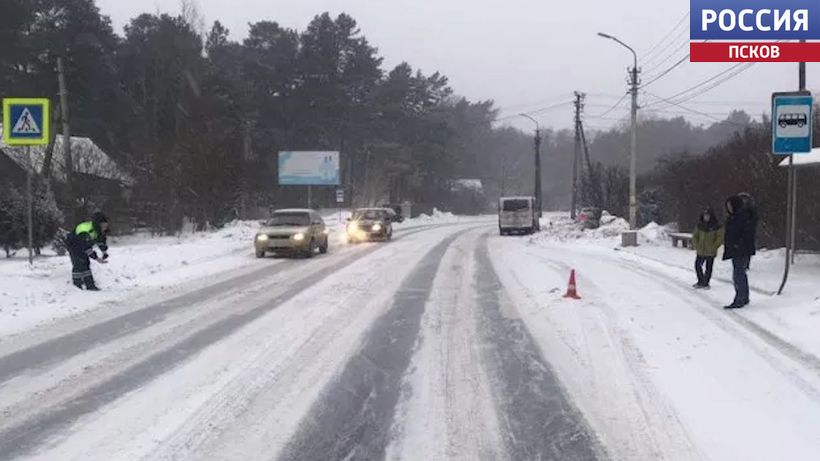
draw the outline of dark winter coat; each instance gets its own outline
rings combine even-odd
[[[102,229],[98,222],[92,220],[83,222],[77,225],[74,231],[66,234],[66,245],[71,253],[79,255],[83,254],[93,259],[97,259],[97,255],[93,248],[96,244],[102,252],[106,252],[108,248],[106,234]]]
[[[725,228],[725,239],[724,260],[752,256],[756,254],[756,233],[758,220],[757,213],[755,206],[748,194],[744,196],[738,195],[729,198],[726,203],[726,208],[728,217]]]
[[[716,257],[718,249],[723,245],[724,233],[720,223],[712,209],[706,209],[702,214],[696,227],[693,233],[693,244],[698,256],[703,257]],[[707,222],[703,219],[706,214],[710,214],[710,218]]]

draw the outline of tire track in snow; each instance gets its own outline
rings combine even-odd
[[[0,428],[0,453],[10,458],[24,454],[84,415],[95,411],[123,395],[140,387],[173,368],[191,356],[265,314],[344,267],[376,251],[383,247],[374,245],[302,277],[272,299],[265,303],[246,311],[233,314],[191,334],[182,340],[137,362],[115,375],[96,383],[79,394],[57,405],[45,408],[40,412],[18,423]],[[39,346],[24,350],[3,358],[14,357],[5,363],[12,369],[15,365],[27,369],[32,367],[20,360],[28,355],[37,363],[55,361],[51,357],[37,355],[49,350],[58,356],[65,356],[59,348],[61,343],[71,352],[94,346],[94,342],[86,341],[80,334],[89,329],[84,329]],[[100,324],[97,333],[101,342],[118,336],[105,328],[112,328],[126,335],[131,329],[127,320],[133,318],[127,315]],[[135,312],[148,316],[155,315],[158,311],[182,308],[181,301],[177,300],[174,304],[161,303],[148,309]],[[423,228],[403,234],[402,238],[428,230]],[[157,319],[142,324],[142,329],[152,325]],[[299,267],[295,265],[280,265],[288,267]]]
[[[236,294],[237,287],[243,287],[271,277],[277,274],[303,267],[302,261],[284,261],[279,264],[266,265],[249,273],[227,279],[202,288],[104,321],[16,351],[0,357],[0,384],[31,369],[42,368],[64,360],[98,346],[118,339],[124,336],[137,333],[162,321],[168,316],[180,311],[193,308],[205,300],[223,299]],[[396,241],[437,227],[448,227],[456,224],[415,226],[395,237]],[[363,256],[360,251],[349,256],[351,261]],[[378,245],[364,250],[365,255],[378,249]]]
[[[579,369],[571,378],[585,381],[573,391],[580,394],[579,400],[587,400],[594,403],[587,411],[591,412],[589,418],[594,421],[607,448],[615,459],[703,459],[672,405],[657,389],[648,373],[646,361],[632,339],[619,328],[615,310],[607,304],[604,290],[581,275],[578,279],[585,294],[580,308],[593,308],[589,312],[582,310],[577,315],[574,330],[547,315],[545,319],[555,332],[556,337],[580,365]],[[548,266],[560,282],[574,268],[570,265],[527,249],[524,254]],[[529,301],[538,306],[538,301],[527,290],[526,284],[512,275]],[[573,332],[583,339],[583,352],[574,343]],[[611,412],[618,413],[619,419],[612,418]],[[599,370],[604,361],[607,366]],[[606,407],[600,410],[602,401]],[[631,415],[643,415],[637,419]]]
[[[482,320],[485,360],[494,371],[496,401],[501,418],[508,455],[512,460],[542,460],[585,461],[607,459],[606,455],[578,409],[574,406],[554,372],[541,355],[537,346],[528,329],[507,297],[502,284],[491,263],[485,235],[475,253],[478,270],[475,279],[476,292]]]
[[[383,458],[389,441],[391,423],[400,394],[402,378],[408,368],[427,300],[432,289],[434,277],[448,248],[459,235],[455,234],[445,239],[427,253],[403,282],[390,309],[376,321],[368,333],[360,351],[349,362],[304,419],[299,430],[276,459],[284,461],[347,460],[377,460]]]
[[[448,251],[435,278],[432,292],[426,306],[420,334],[415,346],[410,369],[403,382],[402,393],[392,428],[392,442],[388,448],[385,459],[398,461],[429,460],[501,461],[508,459],[502,439],[488,371],[481,358],[482,345],[478,331],[478,312],[473,283],[475,269],[474,250],[478,240],[478,233],[471,233],[468,237],[457,241]]]

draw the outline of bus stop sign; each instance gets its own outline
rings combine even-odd
[[[793,92],[791,93],[774,93],[772,100],[772,132],[773,142],[772,153],[779,155],[785,155],[810,153],[812,149],[813,115],[813,95],[809,92]]]

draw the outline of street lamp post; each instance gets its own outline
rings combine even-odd
[[[639,85],[638,74],[639,74],[637,54],[634,49],[615,37],[604,33],[597,33],[600,37],[614,41],[627,49],[633,54],[634,60],[634,64],[630,72],[630,91],[632,99],[631,110],[631,143],[630,166],[630,174],[629,217],[630,228],[634,230],[637,226],[637,192],[636,188],[637,150],[637,121],[638,101],[637,103]]]
[[[541,174],[541,162],[540,149],[541,143],[540,126],[537,120],[526,114],[518,114],[532,121],[536,126],[534,142],[535,150],[535,171],[534,192],[539,218],[542,214],[542,197]]]

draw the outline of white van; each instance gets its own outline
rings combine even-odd
[[[499,199],[499,229],[500,235],[509,235],[515,233],[527,233],[532,234],[540,229],[540,224],[536,202],[534,197],[503,197]]]

